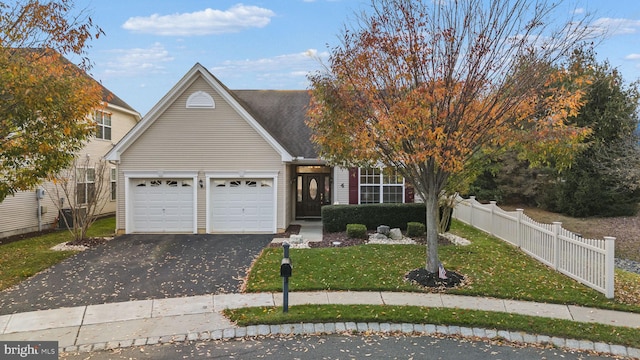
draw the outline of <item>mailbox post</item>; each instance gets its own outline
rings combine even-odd
[[[290,244],[287,242],[283,242],[283,258],[281,262],[280,271],[280,275],[283,279],[283,311],[284,313],[288,312],[288,281],[292,274],[292,266],[291,261],[289,257],[289,252]]]

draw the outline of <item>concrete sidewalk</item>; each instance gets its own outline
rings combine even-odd
[[[297,324],[262,326],[238,327],[219,313],[225,309],[261,306],[270,307],[282,305],[282,293],[255,293],[251,294],[225,294],[124,302],[21,313],[0,316],[0,340],[58,341],[60,352],[91,351],[139,345],[148,345],[176,341],[218,339],[275,334],[298,334],[327,333],[345,331],[363,331],[438,333],[467,336],[494,337],[499,336],[512,341],[535,343],[552,343],[556,346],[595,351],[640,358],[640,350],[617,345],[555,338],[533,334],[482,329],[467,329],[454,326],[368,323]],[[289,305],[316,304],[408,305],[494,311],[583,322],[593,322],[615,326],[624,326],[640,329],[640,314],[588,308],[569,305],[548,304],[498,299],[423,293],[367,292],[293,292],[289,294]]]

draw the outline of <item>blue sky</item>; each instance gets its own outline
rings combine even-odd
[[[370,0],[248,0],[238,1],[216,0],[111,0],[76,0],[77,8],[86,8],[95,23],[105,31],[106,35],[92,41],[88,56],[94,63],[92,75],[143,115],[198,61],[231,89],[306,89],[308,85],[306,74],[320,68],[318,58],[326,60],[329,48],[338,45],[340,32],[356,12],[366,7]],[[640,80],[640,0],[574,0],[569,3],[571,9],[581,9],[595,13],[593,25],[608,29],[609,35],[596,49],[600,60],[606,59],[621,72],[627,82]]]

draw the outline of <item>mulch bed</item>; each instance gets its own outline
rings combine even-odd
[[[405,278],[410,281],[424,287],[435,288],[443,287],[448,288],[455,287],[463,283],[464,277],[456,272],[445,270],[446,274],[446,279],[440,279],[438,272],[434,273],[430,272],[424,268],[419,268],[411,271],[407,274]]]
[[[342,247],[360,245],[364,244],[368,241],[364,239],[357,239],[348,237],[346,232],[340,232],[326,233],[326,231],[323,235],[323,240],[319,242],[310,242],[309,246],[313,248],[322,247]],[[447,246],[453,244],[446,238],[439,236],[438,246]],[[413,237],[412,239],[418,244],[425,245],[427,242],[426,237]],[[366,234],[369,235],[373,234],[373,232]]]
[[[77,240],[70,241],[66,243],[66,245],[75,246],[79,246],[92,247],[100,245],[105,243],[110,240],[112,239],[110,238],[96,237],[91,237],[93,238],[88,238]]]

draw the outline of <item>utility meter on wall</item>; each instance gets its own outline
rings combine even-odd
[[[44,189],[40,188],[39,187],[36,191],[36,195],[38,199],[43,199],[45,197],[46,191]]]

